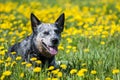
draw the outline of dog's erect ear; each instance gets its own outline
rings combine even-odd
[[[55,25],[56,23],[61,30],[61,33],[63,31],[64,27],[65,16],[63,12],[55,22]]]
[[[32,12],[31,14],[31,23],[33,32],[35,33],[38,25],[42,23],[41,22]]]

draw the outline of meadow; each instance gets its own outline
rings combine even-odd
[[[33,0],[0,0],[0,80],[120,80],[120,1],[118,0]],[[26,37],[31,34],[32,30],[31,29],[30,14],[33,13],[42,21],[44,22],[48,22],[53,23],[63,11],[65,14],[65,28],[62,34],[62,37],[61,42],[59,46],[59,51],[57,55],[56,56],[56,60],[63,62],[59,65],[60,67],[61,68],[54,70],[54,69],[53,65],[48,68],[34,67],[34,65],[30,63],[24,62],[21,61],[21,56],[17,56],[15,60],[10,57],[6,57],[7,51],[9,47],[13,45],[13,44],[21,41]],[[37,63],[37,64],[41,64],[41,61],[37,60],[36,58],[32,58],[31,61],[33,61]],[[13,56],[17,53],[13,52],[12,54]],[[53,71],[48,71],[51,70]]]

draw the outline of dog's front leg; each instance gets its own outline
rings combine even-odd
[[[54,66],[54,70],[55,69],[59,68],[57,64],[56,65],[55,57],[54,57],[50,60],[49,65],[50,66]]]

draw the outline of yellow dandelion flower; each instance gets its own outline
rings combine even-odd
[[[106,77],[105,80],[112,80],[110,77]]]
[[[90,36],[88,38],[90,39],[94,36]]]
[[[88,53],[90,51],[89,48],[87,48],[83,50],[85,51],[83,52]]]
[[[33,72],[40,72],[41,70],[41,68],[39,67],[35,67],[33,70]]]
[[[103,45],[106,43],[103,41],[101,41],[100,44]]]
[[[102,35],[101,38],[106,38],[106,35]]]
[[[60,50],[64,50],[64,47],[60,45],[58,48]]]
[[[12,55],[15,55],[17,53],[15,52],[11,52]]]
[[[32,66],[32,64],[31,63],[27,63],[26,66],[28,68]]]
[[[4,61],[2,60],[0,60],[0,64],[4,63]]]
[[[0,42],[4,42],[5,40],[6,39],[2,38],[1,37]]]
[[[0,50],[4,49],[4,46],[0,46]]]
[[[103,31],[102,34],[107,36],[109,33],[108,31]]]
[[[59,69],[55,69],[57,70],[52,70],[52,72],[50,73],[57,74],[59,71]]]
[[[73,50],[74,53],[78,52],[76,51],[78,50]]]
[[[0,55],[4,56],[5,54],[5,50],[1,51],[0,50]]]
[[[0,78],[0,80],[4,80],[5,76],[3,74]]]
[[[70,43],[72,43],[72,39],[68,38],[67,37],[67,42]]]
[[[116,74],[120,72],[120,70],[118,69],[113,69],[112,72],[114,74]]]
[[[50,76],[51,72],[48,72],[47,75]]]
[[[20,76],[22,79],[24,77],[24,73],[21,73]]]
[[[66,53],[69,53],[70,52],[69,48],[67,51],[66,49]]]
[[[92,70],[91,73],[92,74],[94,75],[97,74],[96,70]]]
[[[57,78],[51,78],[51,80],[60,80]]]
[[[16,63],[17,65],[16,61],[14,61],[11,63],[11,67],[13,67]]]
[[[12,72],[8,70],[8,71],[3,72],[3,75],[5,76],[9,76],[13,73]]]
[[[70,72],[70,74],[75,74],[77,71],[77,69],[72,69]]]
[[[27,62],[21,62],[22,66],[23,65],[27,64]]]
[[[88,28],[88,26],[90,25],[86,24],[82,27],[87,28]]]
[[[32,61],[36,61],[37,59],[38,58],[34,57],[30,59]]]
[[[80,71],[78,71],[77,75],[82,77],[83,75],[84,77],[84,72]]]
[[[76,47],[72,47],[73,51],[73,52],[77,52],[77,48]]]
[[[53,70],[54,68],[54,66],[50,66],[47,70]]]
[[[84,68],[80,70],[83,72],[87,72],[88,70]]]
[[[9,62],[5,63],[6,68],[7,67],[11,65],[10,64],[12,63]]]
[[[69,45],[68,44],[67,48],[70,49],[73,47]]]
[[[60,66],[62,69],[66,69],[67,67],[65,64],[61,64]]]
[[[86,63],[83,63],[82,66],[86,66]]]
[[[11,61],[12,59],[13,58],[9,57],[5,60],[7,61]]]
[[[23,58],[21,56],[17,56],[16,59],[17,60],[21,60]]]
[[[37,64],[41,64],[42,62],[39,60],[35,61]]]
[[[80,70],[79,70],[77,74],[77,75],[82,77],[83,75],[84,77],[85,72],[89,71],[88,70],[84,68]]]
[[[58,72],[57,75],[58,77],[62,77],[62,72]]]

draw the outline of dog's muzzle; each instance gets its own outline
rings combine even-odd
[[[53,56],[57,54],[58,52],[58,48],[55,46],[50,46],[46,45],[42,40],[42,45],[47,51],[48,52]]]

